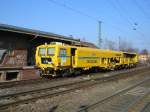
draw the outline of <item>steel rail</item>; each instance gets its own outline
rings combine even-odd
[[[51,80],[47,79],[36,79],[24,80],[16,81],[4,82],[0,82],[0,89],[3,89],[8,88],[6,89],[13,87],[20,86],[28,84],[33,84],[47,82],[51,81],[52,82],[62,80],[66,80],[66,78],[55,78]],[[143,67],[137,67],[139,68],[135,68],[124,70],[115,71],[107,72],[106,73],[111,73],[109,74],[113,73],[117,73],[115,74],[122,73],[133,72],[137,70],[143,69]],[[98,73],[91,73],[89,74],[88,75],[94,75]],[[82,76],[81,74],[81,77],[87,75],[87,74],[83,74]],[[101,73],[104,74],[105,74],[105,73]]]
[[[98,78],[94,79],[90,79],[82,81],[79,81],[67,84],[55,86],[53,87],[44,88],[30,91],[27,91],[19,93],[12,94],[1,96],[0,97],[1,102],[4,99],[10,99],[8,100],[12,99],[15,101],[11,102],[10,102],[3,104],[0,105],[0,109],[2,108],[6,108],[10,106],[17,105],[23,103],[31,102],[41,98],[43,98],[55,96],[67,93],[73,91],[77,89],[85,88],[91,86],[105,82],[116,80],[118,80],[118,78],[120,78],[125,77],[125,76],[121,74],[116,74],[118,75],[114,75],[106,77]],[[22,96],[30,95],[32,96],[37,94],[39,95],[26,99],[23,99],[19,100],[19,97]],[[40,95],[39,96],[40,92],[46,93],[44,92],[48,91],[54,91],[43,95],[44,94]],[[61,90],[61,88],[67,88],[67,87],[69,88],[65,90]],[[131,75],[127,74],[126,77],[127,77]]]
[[[129,112],[133,112],[134,111],[134,112],[136,111],[139,110],[139,109],[137,109],[137,106],[139,108],[139,104],[141,104],[142,103],[142,106],[140,106],[140,110],[142,110],[144,108],[143,103],[146,103],[147,102],[146,99],[150,95],[150,90],[138,98],[134,102],[129,105],[129,107],[125,110]],[[142,106],[143,106],[143,107]],[[144,111],[143,112],[144,112]]]
[[[99,105],[103,104],[105,102],[109,101],[114,98],[120,96],[122,96],[120,95],[126,93],[126,92],[131,90],[141,85],[150,81],[150,77],[149,79],[144,80],[137,83],[133,85],[118,91],[111,95],[106,97],[101,100],[94,103],[79,110],[78,112],[83,112],[91,110],[94,108],[95,108]]]
[[[31,83],[42,82],[45,80],[41,79],[31,79],[29,80],[25,80],[15,81],[5,82],[1,82],[0,85],[0,89],[3,89],[13,87],[17,85],[22,85]]]
[[[148,110],[150,107],[150,102],[148,102],[141,110],[140,112],[148,112]]]

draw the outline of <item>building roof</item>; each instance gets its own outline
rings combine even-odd
[[[38,36],[48,38],[61,40],[73,42],[78,43],[80,43],[80,40],[78,39],[74,39],[70,37],[60,35],[48,32],[37,30],[30,29],[16,26],[4,24],[0,24],[0,31],[6,31],[20,33],[25,34]]]
[[[85,46],[85,47],[98,48],[96,45],[90,42],[81,41],[81,45]]]

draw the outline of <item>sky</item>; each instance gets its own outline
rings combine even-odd
[[[18,26],[32,29],[50,32],[66,36],[70,36],[71,35],[75,38],[80,38],[81,40],[85,40],[92,43],[97,44],[98,42],[98,21],[102,21],[101,29],[102,33],[101,35],[103,43],[106,39],[116,42],[116,47],[119,42],[119,36],[122,41],[129,42],[133,47],[142,49],[146,48],[150,51],[150,0],[0,0],[0,23]]]

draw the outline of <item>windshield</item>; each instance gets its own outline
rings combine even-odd
[[[47,50],[47,54],[50,55],[52,55],[52,57],[55,53],[55,48],[48,48]]]
[[[45,55],[46,53],[46,48],[39,48],[39,55]]]

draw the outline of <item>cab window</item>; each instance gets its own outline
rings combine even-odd
[[[55,48],[48,48],[47,51],[48,56],[49,55],[54,56],[55,52]]]
[[[46,48],[39,48],[39,55],[45,55],[46,53]]]

